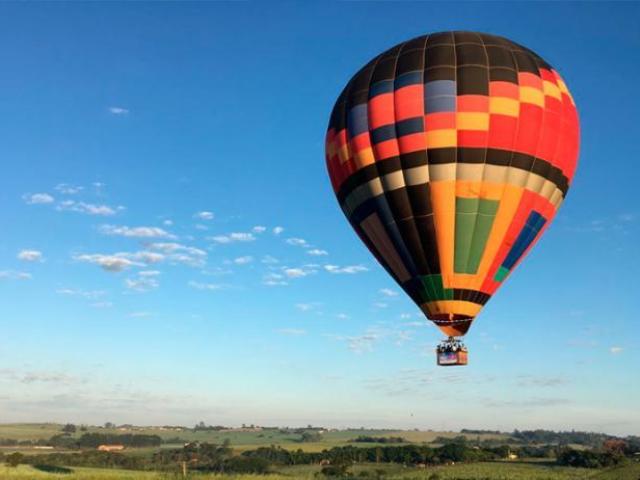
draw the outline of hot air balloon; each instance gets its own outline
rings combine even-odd
[[[579,123],[575,103],[559,73],[534,52],[500,36],[465,31],[429,34],[402,43],[373,58],[347,84],[333,108],[326,137],[326,162],[332,186],[346,218],[373,255],[424,313],[449,338],[438,347],[438,364],[466,364],[467,350],[457,337],[465,335],[481,310],[548,227],[566,195],[575,172],[579,146]]]

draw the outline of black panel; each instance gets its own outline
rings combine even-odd
[[[512,69],[515,69],[516,67],[513,56],[510,50],[506,48],[495,46],[487,46],[486,49],[489,60],[489,65],[492,67],[504,67]]]
[[[518,84],[518,80],[517,71],[505,68],[490,68],[489,75],[490,81],[503,81]]]
[[[430,34],[427,43],[427,48],[434,45],[449,44],[454,44],[453,32],[440,32],[438,33]]]
[[[428,149],[427,153],[429,164],[438,164],[455,163],[457,156],[456,147],[447,147],[445,148],[440,148]]]
[[[456,71],[454,67],[437,67],[435,68],[428,68],[425,72],[425,84],[431,81],[440,80],[456,80]]]
[[[458,66],[465,65],[478,65],[487,66],[487,56],[484,48],[482,45],[474,44],[465,44],[463,45],[457,45],[455,50],[456,54],[456,61]]]
[[[422,247],[419,235],[412,218],[398,221],[397,225],[411,258],[414,260],[418,275],[427,275],[429,272],[429,268]]]
[[[468,147],[458,149],[457,160],[458,163],[484,163],[486,156],[486,148],[474,148]]]
[[[513,152],[511,166],[525,170],[530,171],[532,167],[534,162],[534,158],[533,156],[517,152]]]
[[[514,56],[517,64],[518,72],[526,72],[533,73],[539,76],[539,71],[535,61],[534,60],[531,55],[523,51],[514,51]]]
[[[428,183],[427,184],[423,184],[406,187],[408,197],[411,203],[414,216],[424,216],[432,214],[433,210],[430,197],[430,187]]]
[[[415,50],[408,52],[404,53],[399,56],[396,68],[396,75],[400,75],[407,72],[419,70],[422,70],[424,66],[424,55],[422,50]]]
[[[396,60],[394,56],[393,58],[389,58],[379,61],[376,65],[371,79],[371,83],[375,83],[382,80],[392,80],[395,76],[395,72]]]
[[[489,81],[487,68],[471,66],[462,66],[457,68],[457,95],[464,95],[471,94],[478,95],[489,95]]]
[[[455,44],[464,43],[482,43],[482,39],[481,39],[479,34],[474,32],[464,31],[455,31],[454,34]]]
[[[486,163],[493,165],[504,166],[510,166],[513,153],[510,151],[488,148],[486,155]]]
[[[402,168],[406,169],[424,165],[428,164],[427,154],[425,150],[419,150],[417,151],[408,153],[404,153],[400,155],[401,162]]]
[[[424,65],[428,68],[439,66],[456,66],[456,58],[455,47],[452,45],[441,45],[425,49],[426,64]]]

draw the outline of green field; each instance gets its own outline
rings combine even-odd
[[[640,476],[640,464],[635,463],[619,468],[604,470],[591,470],[559,467],[538,462],[529,463],[525,462],[508,463],[504,462],[493,462],[421,469],[384,465],[356,465],[352,470],[356,475],[363,470],[382,470],[387,474],[383,477],[389,480],[426,480],[436,474],[443,480],[626,480],[637,480]],[[0,478],[21,480],[34,479],[105,480],[113,479],[130,480],[146,480],[175,479],[182,478],[172,474],[103,469],[73,468],[71,473],[61,474],[46,473],[29,466],[22,466],[15,468],[0,466]],[[267,476],[253,475],[194,475],[189,477],[194,479],[247,480],[289,480],[293,478],[305,480],[319,479],[316,475],[320,467],[291,467],[283,469],[280,473]]]
[[[361,435],[380,437],[396,436],[405,438],[408,442],[419,443],[428,443],[439,437],[453,438],[461,433],[447,431],[443,432],[428,431],[370,430],[353,429],[349,430],[331,430],[322,434],[322,441],[318,442],[301,443],[299,434],[291,433],[283,433],[276,429],[264,429],[260,431],[194,431],[190,429],[185,429],[181,431],[169,430],[164,430],[159,427],[135,427],[131,429],[108,429],[92,426],[88,426],[86,432],[78,430],[73,436],[78,438],[85,433],[126,434],[140,434],[157,435],[164,440],[178,438],[186,442],[199,441],[220,444],[226,440],[230,441],[233,448],[239,452],[261,446],[278,445],[288,449],[300,449],[311,452],[317,452],[334,447],[348,445],[368,446],[372,444],[362,443],[355,444],[350,441]],[[43,424],[0,424],[0,438],[9,438],[19,440],[47,440],[53,436],[61,433],[62,425],[50,423]],[[471,440],[499,440],[508,441],[509,436],[505,434],[482,434],[480,435],[464,435]],[[29,450],[15,448],[8,451],[18,450],[24,452]],[[175,447],[180,444],[175,444],[170,446]]]

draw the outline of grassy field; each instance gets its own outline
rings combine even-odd
[[[301,443],[299,434],[291,433],[283,433],[276,429],[265,429],[261,431],[194,431],[189,428],[181,431],[169,430],[163,430],[158,427],[135,427],[131,429],[108,429],[96,427],[87,427],[87,431],[83,432],[78,429],[74,436],[79,437],[84,433],[125,434],[140,434],[157,435],[164,440],[178,438],[186,442],[198,441],[220,444],[228,439],[236,451],[241,451],[274,444],[279,445],[287,449],[300,449],[311,452],[317,452],[337,446],[342,446],[352,444],[352,440],[361,435],[380,437],[396,436],[405,438],[408,442],[421,443],[428,443],[439,437],[446,437],[450,438],[460,435],[456,432],[377,430],[364,430],[356,429],[350,430],[328,431],[322,434],[322,440],[318,442]],[[61,433],[62,425],[49,423],[43,424],[0,424],[0,438],[9,438],[19,440],[47,440],[53,436]],[[507,442],[509,435],[483,434],[481,435],[465,435],[471,440],[499,439]],[[358,443],[358,446],[370,446],[370,444]]]
[[[561,467],[539,462],[528,463],[524,462],[509,463],[505,462],[494,462],[431,468],[422,470],[388,465],[371,465],[355,466],[352,470],[356,475],[363,470],[384,470],[386,480],[427,480],[436,473],[443,480],[637,480],[640,475],[640,464],[636,463],[619,468],[604,470],[592,470]],[[4,480],[50,479],[89,480],[162,480],[177,479],[182,477],[171,474],[102,469],[74,468],[68,473],[47,473],[28,466],[22,466],[15,468],[0,466],[0,478]],[[318,480],[316,474],[320,467],[292,467],[284,469],[280,472],[266,477],[257,475],[194,475],[189,477],[201,480],[213,479],[228,480],[289,480],[293,478],[304,480]]]

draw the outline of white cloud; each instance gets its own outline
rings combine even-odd
[[[143,226],[139,227],[118,226],[112,225],[102,225],[100,228],[100,232],[106,235],[129,237],[130,238],[175,238],[175,236],[163,229],[158,227]]]
[[[284,271],[285,275],[290,278],[298,278],[303,277],[309,275],[310,272],[303,270],[305,269],[299,268],[285,268]]]
[[[10,270],[4,270],[0,272],[0,280],[4,279],[11,280],[27,280],[32,278],[32,275],[30,273],[18,271]]]
[[[254,261],[252,256],[240,256],[242,257],[238,257],[233,260],[233,263],[239,265],[245,265],[250,263]]]
[[[28,262],[38,262],[43,261],[43,256],[41,251],[35,250],[21,250],[16,257],[20,260]]]
[[[612,346],[610,349],[610,353],[616,355],[622,353],[624,350],[624,348],[619,346]]]
[[[89,305],[92,307],[95,308],[111,308],[113,305],[113,303],[109,301],[103,301],[99,302],[95,302]]]
[[[316,305],[315,303],[299,303],[295,305],[296,309],[305,312],[315,309]]]
[[[121,206],[113,207],[106,205],[99,205],[82,202],[78,202],[71,200],[66,200],[59,203],[56,207],[57,210],[62,211],[70,211],[89,215],[100,216],[112,216],[125,208]]]
[[[277,226],[273,228],[272,232],[276,235],[280,235],[284,230],[284,228],[280,226]]]
[[[203,250],[174,242],[156,242],[148,245],[148,248],[160,251],[167,255],[170,262],[182,264],[193,267],[202,267],[206,264],[207,252]]]
[[[166,219],[162,222],[164,226],[173,226],[174,222],[173,221],[169,219]]]
[[[209,240],[219,244],[227,244],[237,242],[250,242],[256,240],[255,236],[251,233],[241,232],[234,232],[226,235],[221,235],[210,237],[209,236]]]
[[[267,273],[263,278],[263,284],[269,286],[285,286],[289,284],[284,279],[284,275],[276,273]]]
[[[308,246],[307,241],[301,238],[297,238],[293,237],[295,238],[288,238],[286,241],[287,244],[295,246],[300,246],[304,247]]]
[[[212,291],[219,290],[223,288],[223,286],[219,284],[204,283],[193,281],[189,281],[188,284],[191,287],[198,290],[208,291]]]
[[[381,294],[387,297],[394,297],[398,296],[398,293],[395,291],[391,289],[387,288],[383,288],[378,291],[381,293]]]
[[[288,328],[285,328],[277,330],[277,333],[279,333],[283,335],[294,336],[299,336],[306,335],[306,331],[302,329]]]
[[[55,186],[54,189],[62,194],[67,195],[74,195],[79,193],[85,188],[81,186],[76,186],[64,183],[61,183]]]
[[[388,306],[388,304],[383,302],[374,302],[373,305],[374,308],[382,309],[383,308],[387,308]]]
[[[361,265],[353,265],[341,267],[339,266],[327,264],[328,265],[324,265],[324,269],[328,272],[334,274],[354,274],[362,272],[368,271],[368,268]]]
[[[276,258],[270,255],[266,255],[262,257],[261,262],[261,263],[266,264],[275,264],[279,263],[279,260]]]
[[[209,211],[201,211],[194,214],[195,219],[196,218],[206,221],[210,221],[214,219],[214,213]]]
[[[310,255],[317,256],[324,256],[328,255],[328,252],[326,250],[318,249],[311,249],[306,252]]]
[[[130,113],[129,109],[123,107],[115,106],[110,106],[112,107],[108,107],[108,110],[111,114],[121,116],[127,115]]]
[[[338,319],[345,320],[350,318],[349,315],[348,315],[344,313],[338,313],[336,316]]]
[[[125,279],[124,283],[127,289],[132,290],[139,292],[145,292],[159,287],[159,282],[156,275],[160,272],[152,271],[153,275],[149,275],[150,271],[145,271],[143,272],[139,272],[138,276],[130,278]]]
[[[100,266],[103,270],[111,272],[119,272],[129,268],[140,264],[133,261],[128,258],[126,258],[120,254],[111,255],[97,254],[82,254],[73,256],[72,258],[77,261],[94,264]]]
[[[264,233],[266,230],[266,228],[267,227],[258,225],[253,227],[252,230],[255,233],[259,233],[257,234]]]
[[[61,295],[76,296],[88,299],[94,300],[103,296],[107,293],[102,290],[87,290],[68,288],[62,288],[55,291]]]
[[[28,204],[49,204],[55,201],[54,197],[47,193],[37,193],[33,194],[25,194],[22,199]]]

